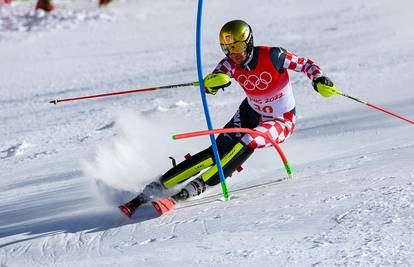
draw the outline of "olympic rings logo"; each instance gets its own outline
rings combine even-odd
[[[272,75],[268,72],[263,72],[258,76],[253,74],[248,76],[244,75],[245,74],[241,75],[237,78],[237,80],[242,86],[245,90],[252,91],[256,89],[262,91],[267,89],[269,85],[272,81]]]

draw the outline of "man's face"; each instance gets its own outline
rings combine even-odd
[[[245,50],[244,52],[238,53],[230,53],[228,57],[237,65],[241,65],[246,61],[247,57],[247,53]]]

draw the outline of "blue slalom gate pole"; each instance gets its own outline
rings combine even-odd
[[[201,30],[202,18],[203,0],[199,0],[198,3],[197,18],[196,41],[196,45],[197,67],[199,84],[200,92],[204,109],[205,116],[207,124],[209,130],[213,130],[213,127],[210,115],[205,91],[204,92],[203,73],[202,67],[201,40]],[[209,134],[213,150],[215,161],[217,165],[218,170],[221,184],[225,200],[229,200],[229,194],[226,183],[225,178],[220,159],[214,134]]]

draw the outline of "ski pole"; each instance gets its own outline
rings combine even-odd
[[[198,86],[200,82],[192,82],[190,83],[186,83],[171,85],[156,87],[151,88],[147,88],[131,90],[115,92],[101,94],[85,96],[71,98],[59,99],[49,101],[49,103],[56,104],[62,102],[66,102],[80,100],[87,99],[104,97],[111,96],[126,94],[153,91],[164,89],[168,89],[181,87],[192,86]]]
[[[396,114],[385,109],[372,104],[349,95],[337,89],[333,89],[336,91],[334,91],[335,93],[353,100],[368,106],[376,109],[383,112],[400,119],[408,122],[412,124],[414,124],[414,121],[413,121],[402,116]]]

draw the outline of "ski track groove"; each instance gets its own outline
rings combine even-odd
[[[39,259],[39,263],[42,263],[42,265],[46,265],[51,262],[53,262],[53,264],[56,264],[56,253],[54,247],[53,249],[53,245],[50,244],[51,239],[55,239],[54,236],[49,236],[45,238],[46,239],[42,242],[41,249],[41,259]]]
[[[8,258],[8,254],[7,254],[6,250],[2,250],[0,255],[1,256],[0,259],[0,266],[3,267],[7,267]]]
[[[65,253],[68,254],[70,251],[70,240],[69,238],[71,237],[67,237],[70,235],[67,233],[65,233],[63,237],[64,243],[64,245],[63,245]]]
[[[99,256],[102,257],[103,255],[103,243],[104,239],[103,238],[104,232],[100,232],[98,236],[99,238],[97,242],[98,242],[97,251]]]
[[[203,234],[208,235],[210,234],[208,230],[207,224],[206,223],[206,219],[203,219],[202,222],[204,231]]]
[[[28,253],[32,246],[32,243],[27,243],[29,244],[25,245],[23,251],[19,256],[23,256]]]
[[[399,208],[408,209],[414,207],[409,204],[414,198],[411,194],[412,200],[406,199],[407,204],[401,204],[401,198],[408,196],[411,192],[409,188],[386,186],[390,181],[387,182],[369,190],[362,190],[360,193],[363,200],[359,202],[352,208],[333,218],[334,224],[325,232],[320,234],[313,238],[305,238],[305,241],[311,241],[313,245],[309,248],[314,249],[322,248],[325,246],[336,246],[340,247],[342,243],[350,242],[353,237],[348,235],[348,233],[360,236],[360,243],[350,250],[346,252],[340,248],[337,253],[337,260],[332,262],[336,265],[356,265],[354,264],[364,265],[364,261],[360,262],[363,255],[377,255],[376,260],[379,262],[372,262],[369,264],[374,264],[387,263],[391,265],[398,265],[402,263],[398,256],[402,257],[395,242],[395,237],[389,233],[394,227],[405,227],[399,224],[401,219],[390,216],[381,216],[388,210],[394,210]],[[384,259],[384,255],[387,254],[387,249],[394,251],[393,256],[398,257],[395,259]],[[382,201],[378,202],[378,195],[380,195],[388,197],[387,201]],[[382,177],[375,180],[371,185],[381,181],[387,180]],[[360,220],[359,217],[367,217],[369,216],[374,217],[369,220]],[[401,235],[410,233],[409,227]],[[403,259],[408,263],[410,259]],[[400,207],[395,205],[402,205]]]
[[[178,234],[177,236],[176,230],[177,224],[176,223],[172,225],[171,230],[171,236],[174,237],[178,237]]]
[[[92,246],[95,242],[95,241],[99,239],[98,235],[91,235],[91,236],[88,241],[87,244],[87,250],[89,251],[88,255],[92,254],[94,254],[92,253],[96,251],[96,246]]]

